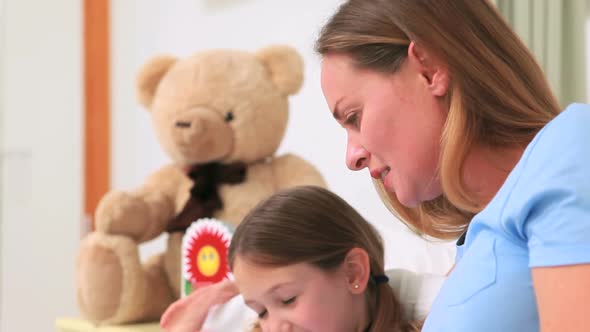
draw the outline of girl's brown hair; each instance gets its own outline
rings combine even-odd
[[[229,251],[229,263],[232,268],[237,257],[250,262],[267,266],[283,266],[300,263],[307,263],[326,271],[332,271],[341,265],[349,251],[354,248],[361,248],[367,252],[370,260],[370,271],[372,276],[384,275],[384,252],[382,240],[376,231],[356,210],[335,194],[323,188],[312,186],[300,186],[277,193],[261,203],[248,214],[238,227],[232,239]],[[367,303],[372,321],[371,332],[390,331],[413,331],[415,325],[402,321],[402,310],[391,287],[386,283],[377,283],[370,277],[366,292]]]
[[[540,67],[526,47],[512,30],[493,5],[484,0],[347,0],[338,10],[324,27],[317,41],[316,49],[321,55],[336,54],[347,54],[357,67],[392,74],[405,62],[411,40],[423,47],[445,63],[451,76],[451,86],[445,100],[448,106],[447,118],[442,135],[439,174],[443,189],[443,195],[414,209],[403,207],[394,195],[385,192],[379,182],[378,189],[393,212],[417,232],[440,238],[453,238],[463,232],[474,214],[487,204],[466,189],[463,179],[463,170],[465,159],[474,147],[503,148],[527,145],[538,131],[560,112],[560,105],[553,95]]]

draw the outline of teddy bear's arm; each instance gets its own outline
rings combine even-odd
[[[317,169],[305,160],[293,154],[287,154],[276,158],[273,162],[273,166],[275,179],[275,184],[278,190],[300,185],[314,185],[323,187],[327,187],[323,178]]]
[[[175,215],[177,193],[179,189],[186,180],[184,175],[176,166],[167,166],[150,175],[144,184],[135,191],[126,192],[118,191],[112,191],[106,194],[100,201],[95,214],[96,224],[96,230],[111,234],[127,235],[140,243],[154,238],[163,232],[171,218]]]

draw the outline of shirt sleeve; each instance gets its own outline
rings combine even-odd
[[[529,267],[538,267],[568,265],[590,263],[590,109],[586,106],[572,107],[548,125],[531,144],[523,156],[520,176],[507,200],[502,219],[506,222],[506,228],[520,238],[529,248]]]

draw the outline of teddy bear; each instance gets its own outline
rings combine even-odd
[[[95,230],[82,240],[76,264],[76,283],[78,304],[83,317],[98,324],[116,324],[158,320],[167,307],[180,296],[181,260],[180,250],[183,233],[192,222],[200,218],[212,217],[236,226],[247,213],[263,199],[284,188],[307,184],[325,186],[323,178],[314,166],[294,154],[275,155],[286,130],[289,109],[288,98],[299,90],[303,81],[303,61],[296,49],[283,45],[271,45],[253,52],[230,49],[215,49],[202,51],[185,58],[158,56],[143,65],[137,77],[137,92],[139,101],[150,113],[157,140],[170,159],[170,163],[148,176],[136,190],[127,192],[112,190],[101,199],[95,212]],[[138,251],[139,245],[166,232],[168,236],[165,250],[142,263]]]

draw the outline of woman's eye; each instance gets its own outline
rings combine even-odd
[[[351,112],[345,119],[345,124],[349,126],[354,126],[352,127],[358,128],[359,124],[358,122],[359,118],[356,112]]]
[[[259,313],[258,314],[258,318],[261,319],[265,318],[267,314],[267,310],[264,310]]]
[[[285,305],[288,305],[294,303],[296,299],[296,297],[293,297],[287,300],[281,302]]]

